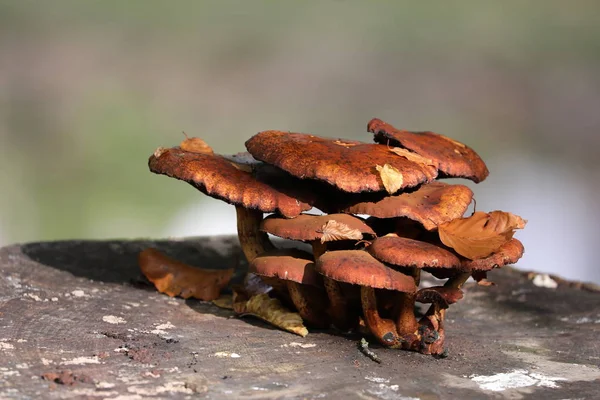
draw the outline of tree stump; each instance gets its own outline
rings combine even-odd
[[[449,356],[444,359],[370,345],[383,363],[377,364],[358,351],[359,336],[344,336],[328,331],[313,331],[305,338],[277,330],[256,319],[235,317],[233,313],[206,302],[168,297],[156,292],[141,275],[136,258],[138,251],[153,246],[182,261],[205,268],[235,268],[238,281],[247,267],[235,237],[214,237],[180,241],[70,241],[14,245],[0,249],[0,399],[49,399],[88,398],[101,399],[184,398],[315,398],[419,399],[496,398],[594,399],[600,394],[600,293],[576,288],[561,281],[557,289],[537,287],[521,272],[507,267],[493,272],[488,276],[497,286],[488,287],[466,284],[464,299],[449,309],[446,333]]]

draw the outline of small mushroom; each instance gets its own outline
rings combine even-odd
[[[397,195],[380,198],[365,199],[364,196],[349,196],[340,199],[337,205],[333,203],[321,207],[327,211],[355,214],[364,214],[379,218],[386,218],[405,217],[420,223],[429,231],[435,230],[441,224],[463,216],[472,200],[473,192],[465,185],[452,185],[439,181],[435,181],[430,183],[421,185],[416,191],[401,193]]]
[[[149,158],[149,167],[152,172],[165,175],[185,181],[209,196],[219,199],[236,206],[238,235],[243,252],[249,261],[265,251],[273,248],[265,233],[259,231],[259,226],[264,212],[278,212],[287,217],[295,217],[303,211],[309,210],[311,206],[296,199],[259,180],[255,176],[254,169],[262,169],[262,163],[239,163],[233,162],[220,155],[185,151],[178,147],[168,149],[160,148]]]
[[[275,215],[269,216],[262,221],[260,230],[287,239],[309,242],[312,246],[315,260],[319,258],[326,250],[326,242],[341,240],[361,240],[364,234],[375,236],[373,230],[361,219],[345,214],[314,215],[308,214],[303,214],[293,219],[286,219]],[[330,308],[329,312],[333,320],[334,326],[342,331],[346,331],[355,327],[358,322],[358,316],[352,312],[339,284],[335,281],[325,277],[324,284],[330,303]]]
[[[474,150],[463,144],[445,136],[432,132],[414,132],[397,129],[391,125],[379,119],[375,118],[369,122],[367,127],[368,131],[374,133],[374,140],[378,143],[405,148],[436,163],[440,172],[443,173],[443,177],[457,177],[466,178],[478,183],[482,181],[488,176],[489,172],[484,162]]]
[[[257,159],[276,166],[296,177],[304,179],[308,178],[324,181],[346,192],[356,193],[361,192],[374,192],[387,190],[376,166],[381,168],[387,165],[396,172],[396,176],[401,177],[395,184],[399,190],[417,186],[422,183],[432,181],[437,175],[437,169],[432,166],[419,164],[390,152],[383,146],[353,141],[329,139],[307,134],[276,131],[265,131],[257,134],[246,142],[246,149]]]
[[[280,280],[285,282],[291,301],[304,321],[309,325],[320,328],[325,328],[329,326],[329,319],[325,311],[328,304],[321,277],[316,271],[310,254],[296,249],[282,249],[267,252],[254,258],[249,266],[249,271],[263,277]],[[275,287],[281,289],[280,285],[275,284]]]
[[[379,342],[388,347],[397,348],[401,347],[404,339],[398,334],[395,322],[381,317],[378,310],[375,289],[384,289],[415,294],[416,286],[413,278],[387,267],[363,250],[342,250],[340,251],[331,251],[324,254],[316,261],[316,270],[323,275],[336,281],[359,285],[361,289],[361,298],[363,313],[366,325]]]
[[[391,234],[374,240],[366,250],[375,258],[389,265],[402,268],[408,274],[414,277],[416,286],[419,282],[420,270],[426,267],[448,269],[457,268],[460,264],[458,257],[448,251],[429,243],[401,237]],[[414,293],[400,293],[398,303],[398,309],[396,318],[397,330],[399,334],[404,336],[417,335],[419,326],[414,314],[415,298]]]

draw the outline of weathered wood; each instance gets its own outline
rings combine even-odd
[[[408,352],[380,348],[372,342],[371,347],[383,362],[378,365],[364,356],[357,347],[360,336],[346,337],[322,331],[311,332],[305,339],[274,329],[256,320],[234,318],[231,313],[204,302],[172,298],[159,294],[143,282],[135,257],[145,247],[154,246],[185,262],[204,267],[221,268],[236,266],[240,278],[246,265],[234,238],[223,237],[181,241],[136,241],[31,243],[0,248],[0,398],[20,399],[95,398],[117,399],[166,398],[372,398],[376,399],[537,398],[597,398],[600,391],[600,294],[568,287],[553,289],[536,287],[519,272],[508,268],[490,273],[494,287],[465,286],[465,298],[450,308],[447,329],[449,356],[445,360]],[[499,383],[484,385],[473,376],[495,376]],[[497,392],[489,390],[512,384],[522,386]],[[50,379],[57,379],[61,384],[42,379],[43,374]],[[505,378],[497,374],[513,372]]]

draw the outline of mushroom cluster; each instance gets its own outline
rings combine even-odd
[[[150,171],[185,181],[210,196],[236,205],[239,241],[249,264],[248,278],[259,277],[269,288],[269,294],[300,315],[307,326],[319,329],[333,328],[343,332],[365,329],[382,345],[436,355],[444,354],[445,318],[447,308],[463,297],[462,286],[470,276],[486,285],[486,271],[518,261],[524,250],[522,244],[512,237],[515,229],[523,228],[526,222],[514,214],[497,211],[463,217],[473,199],[473,192],[466,186],[437,180],[441,178],[466,178],[478,183],[487,178],[488,170],[481,158],[468,146],[436,133],[399,130],[377,118],[368,122],[368,131],[374,134],[374,143],[327,138],[306,134],[276,131],[259,132],[246,142],[247,152],[231,156],[217,155],[200,138],[186,139],[178,147],[157,149],[149,160]],[[310,252],[293,245],[277,249],[269,239],[269,235],[309,244]],[[445,281],[443,285],[426,287],[420,282],[423,271]],[[430,304],[428,312],[418,317],[415,311],[416,302]],[[306,213],[316,208],[322,213]]]

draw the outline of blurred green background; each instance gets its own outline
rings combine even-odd
[[[365,123],[376,116],[404,129],[437,131],[469,144],[483,156],[491,171],[490,178],[475,188],[479,210],[504,209],[529,219],[527,229],[517,234],[527,247],[520,268],[557,273],[566,277],[600,282],[596,253],[599,242],[600,208],[596,202],[600,194],[600,1],[441,1],[419,2],[387,1],[162,1],[0,0],[0,243],[77,238],[126,238],[175,236],[235,232],[234,208],[202,196],[189,185],[147,172],[147,159],[156,147],[176,145],[183,139],[182,130],[205,139],[218,153],[242,152],[244,139],[261,130],[276,129],[369,140]]]

